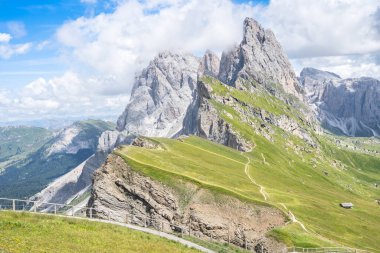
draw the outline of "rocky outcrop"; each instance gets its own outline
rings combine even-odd
[[[230,242],[238,246],[244,247],[247,242],[263,252],[272,252],[283,249],[284,245],[272,239],[265,236],[266,232],[278,226],[284,225],[286,221],[285,215],[277,209],[267,206],[261,206],[243,202],[230,196],[222,195],[217,196],[209,190],[203,189],[194,184],[180,179],[176,181],[177,187],[180,191],[145,176],[135,171],[120,157],[116,155],[110,155],[104,165],[95,174],[92,195],[90,204],[94,209],[93,214],[97,217],[123,222],[128,221],[136,224],[153,226],[160,230],[190,233],[195,236],[206,239],[210,237],[221,242]]]
[[[205,75],[217,78],[218,74],[219,74],[220,64],[220,60],[218,56],[214,53],[209,50],[207,50],[201,61],[199,69],[199,76],[201,76]]]
[[[308,100],[314,107],[316,113],[323,126],[329,130],[339,134],[362,137],[375,136],[380,136],[380,81],[368,77],[356,78],[342,79],[336,74],[309,68],[302,71],[300,79],[307,95]]]
[[[219,116],[218,112],[211,103],[212,94],[212,90],[211,86],[206,83],[202,81],[198,81],[198,96],[199,94],[198,103],[197,114],[195,115],[196,119],[195,118],[197,132],[196,132],[199,136],[227,146],[244,152],[249,151],[253,148],[253,144],[250,143],[240,136],[237,132],[233,130],[232,126]]]
[[[280,84],[284,91],[297,97],[302,100],[301,90],[297,78],[287,57],[284,53],[281,46],[272,31],[266,30],[256,21],[248,17],[244,22],[244,36],[240,45],[229,51],[223,53],[220,65],[219,77],[221,81],[232,86],[240,88],[244,87],[245,81],[252,81],[269,86],[273,84]]]
[[[134,138],[134,136],[125,137],[121,132],[106,130],[108,131],[103,132],[99,138],[97,148],[94,154],[85,161],[64,175],[56,179],[40,192],[33,196],[31,199],[40,203],[45,202],[65,204],[70,204],[71,200],[83,193],[85,190],[90,188],[92,184],[92,178],[94,171],[100,167],[105,161],[109,153],[111,153],[114,148],[122,144],[129,144]]]
[[[147,136],[168,137],[172,137],[181,130],[183,126],[183,122],[187,109],[193,100],[193,94],[196,87],[198,70],[200,65],[200,59],[191,55],[183,55],[166,52],[158,55],[141,74],[136,79],[132,93],[130,102],[123,113],[119,118],[117,124],[117,129],[128,134],[134,134]]]

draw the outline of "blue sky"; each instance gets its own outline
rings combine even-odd
[[[26,54],[16,55],[10,59],[0,59],[0,88],[17,89],[22,88],[25,84],[30,82],[41,76],[45,78],[51,78],[64,72],[67,65],[60,57],[61,50],[54,42],[54,37],[57,30],[63,23],[82,17],[92,17],[102,13],[109,13],[115,10],[117,4],[112,1],[99,1],[87,4],[78,0],[0,0],[0,33],[9,33],[12,37],[12,43],[18,44],[27,43],[31,43],[35,46]],[[251,3],[258,4],[268,4],[270,0],[257,0],[253,1],[241,0],[233,0],[237,4]],[[44,45],[42,49],[36,49],[40,46]]]
[[[63,72],[62,69],[66,67],[59,59],[60,52],[58,47],[52,43],[56,31],[65,21],[72,20],[84,15],[95,15],[94,10],[98,10],[98,8],[82,4],[79,0],[15,0],[0,0],[0,32],[12,34],[12,43],[32,43],[35,47],[26,54],[16,55],[10,59],[0,59],[0,86],[13,89],[23,87],[26,83],[30,82],[40,76],[48,78]],[[42,49],[34,48],[44,43],[47,43],[50,42]],[[99,11],[105,11],[105,9]]]
[[[157,53],[164,50],[173,50],[201,55],[208,48],[219,54],[240,41],[242,36],[242,22],[245,17],[252,17],[259,21],[264,27],[272,30],[288,55],[297,74],[304,67],[313,67],[334,72],[344,77],[370,76],[380,78],[380,3],[376,0],[353,0],[349,1],[331,0],[308,1],[304,0],[209,0],[205,1],[197,0],[0,0],[0,122],[16,120],[62,117],[99,117],[119,115],[128,102],[135,74],[142,70]]]

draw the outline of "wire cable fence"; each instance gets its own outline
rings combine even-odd
[[[71,205],[25,200],[16,199],[0,198],[0,210],[20,211],[41,213],[86,218],[93,219],[114,221],[151,229],[180,237],[204,247],[217,252],[224,253],[234,252],[235,253],[253,252],[260,253],[342,253],[370,253],[372,252],[355,249],[345,248],[305,248],[293,247],[280,250],[276,252],[270,252],[261,244],[250,240],[244,234],[237,239],[227,226],[224,230],[220,228],[214,230],[209,228],[202,230],[194,226],[197,224],[192,222],[190,218],[186,225],[150,217],[132,214],[128,214],[121,216],[118,212],[111,210],[97,209],[90,207],[79,207]]]
[[[296,247],[292,247],[287,249],[287,252],[292,253],[292,252],[297,253],[301,253],[299,252],[306,253],[371,253],[371,252],[363,250],[355,249],[340,247],[336,247],[316,248],[304,248]]]

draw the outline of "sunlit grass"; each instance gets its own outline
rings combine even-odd
[[[191,249],[178,243],[156,236],[114,225],[95,222],[56,217],[52,216],[23,213],[0,212],[0,251],[16,253],[23,253],[27,252],[32,253],[53,252],[66,253],[79,252],[83,253],[104,252],[146,252],[159,253],[174,252],[183,253],[200,252],[194,249]]]

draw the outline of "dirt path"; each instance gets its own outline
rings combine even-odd
[[[304,231],[308,232],[308,231],[303,223],[298,220],[297,219],[293,213],[287,208],[285,204],[281,203],[280,203],[285,209],[286,211],[287,209],[290,218],[293,223],[298,223]]]
[[[267,162],[265,157],[263,153],[261,153],[261,154],[263,161],[263,162],[265,165],[269,165],[269,163]]]
[[[245,173],[252,183],[260,188],[260,192],[266,202],[269,198],[269,196],[264,187],[256,182],[250,175],[249,172],[249,164],[251,163],[250,158],[246,156],[247,160],[248,160],[246,164],[245,165]],[[298,220],[295,216],[285,205],[286,204],[281,203],[281,204],[288,212],[290,218],[293,223],[298,223],[304,231],[308,232],[308,231],[303,223]],[[266,163],[265,158],[262,153],[262,155],[264,162],[265,163]]]
[[[250,176],[249,171],[249,166],[250,162],[251,162],[249,157],[246,157],[248,160],[246,164],[245,165],[245,173],[252,183],[260,188],[260,192],[266,202],[267,199],[269,199],[269,196],[267,192],[266,194],[265,188],[261,185],[259,184]]]

